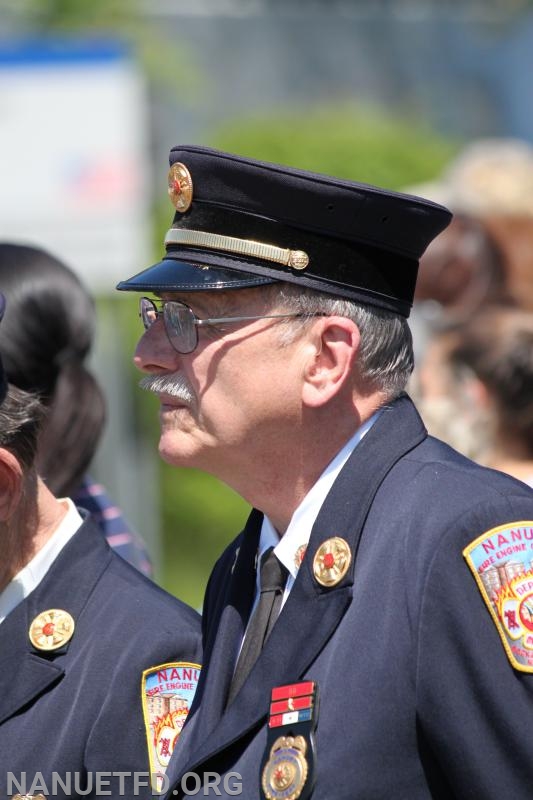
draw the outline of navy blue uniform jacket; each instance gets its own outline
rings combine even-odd
[[[266,745],[266,726],[271,688],[305,679],[317,681],[320,693],[313,800],[502,800],[531,800],[533,793],[533,675],[514,670],[462,551],[468,544],[488,530],[508,522],[533,519],[533,492],[525,485],[501,473],[481,468],[428,435],[410,399],[405,395],[385,410],[353,453],[328,494],[314,525],[307,553],[289,597],[260,656],[238,696],[223,712],[238,645],[245,627],[254,591],[254,565],[262,516],[254,510],[243,533],[227,549],[215,567],[207,589],[204,613],[205,666],[196,696],[201,705],[190,718],[166,775],[178,790],[185,771],[221,773],[221,780],[206,796],[234,797],[237,778],[223,779],[231,771],[242,777],[242,797],[259,798],[260,768]],[[325,589],[313,578],[312,561],[320,543],[333,536],[344,537],[354,557],[349,572],[337,586]]]
[[[11,612],[0,626],[0,797],[12,796],[18,788],[7,780],[10,772],[18,782],[25,773],[28,794],[38,772],[51,793],[53,771],[64,781],[66,773],[71,773],[71,788],[75,785],[74,772],[80,773],[76,785],[83,790],[93,782],[93,790],[84,797],[96,797],[97,773],[127,771],[131,777],[101,776],[101,791],[109,797],[119,797],[122,779],[124,797],[134,797],[133,771],[149,773],[148,750],[141,703],[141,683],[143,670],[166,662],[185,661],[200,663],[200,616],[157,586],[112,551],[96,525],[87,519],[61,552],[37,588]],[[31,622],[39,613],[53,608],[68,611],[76,621],[74,635],[64,647],[47,653],[33,648],[28,633]],[[137,797],[152,796],[146,779],[140,776]],[[64,796],[60,788],[57,798]]]

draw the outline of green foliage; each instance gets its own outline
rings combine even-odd
[[[119,31],[128,24],[132,16],[131,3],[125,0],[19,0],[19,13],[24,13],[34,28],[49,31],[63,31],[82,30],[85,34],[92,31],[113,30]]]
[[[242,529],[250,510],[249,506],[228,487],[209,475],[188,469],[176,468],[163,464],[160,469],[162,494],[165,499],[163,507],[164,559],[160,583],[169,591],[185,600],[197,608],[201,607],[206,582],[215,561],[225,547]]]
[[[216,147],[243,155],[293,166],[393,189],[401,189],[406,186],[431,179],[440,173],[445,164],[458,152],[460,145],[429,130],[418,120],[390,115],[376,109],[347,104],[304,108],[261,116],[232,119],[212,134],[211,141]]]

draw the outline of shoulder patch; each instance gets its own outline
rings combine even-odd
[[[515,669],[533,674],[533,521],[520,521],[509,523],[489,530],[475,540],[462,551],[470,568],[497,629],[510,662]]]
[[[163,782],[161,777],[165,772],[190,709],[200,676],[201,665],[189,662],[169,662],[145,670],[142,675],[142,703],[145,728],[147,739],[150,770],[153,785],[159,790]]]

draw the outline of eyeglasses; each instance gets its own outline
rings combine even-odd
[[[189,307],[179,301],[167,301],[162,303],[162,308],[158,309],[154,301],[146,297],[141,297],[139,303],[139,315],[146,331],[150,328],[159,317],[163,317],[166,333],[171,344],[176,351],[181,354],[188,354],[194,351],[198,344],[198,328],[223,324],[244,322],[262,319],[305,318],[324,316],[320,313],[293,313],[255,316],[243,316],[199,319]]]

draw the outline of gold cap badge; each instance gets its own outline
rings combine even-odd
[[[37,615],[31,624],[29,631],[29,637],[32,644],[36,649],[47,651],[51,651],[57,649],[67,643],[72,637],[75,627],[75,623],[73,617],[66,611],[59,609],[50,609]]]
[[[175,162],[171,167],[168,176],[168,191],[170,199],[174,207],[181,213],[186,212],[192,203],[193,193],[193,187],[191,175],[185,165],[179,162]]]
[[[327,540],[320,546],[315,554],[313,562],[313,571],[315,579],[323,586],[330,587],[339,583],[346,574],[349,568],[351,561],[351,553],[349,545],[343,538],[338,537],[334,537]]]

